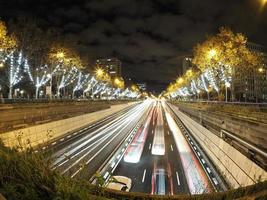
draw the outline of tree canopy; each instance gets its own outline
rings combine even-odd
[[[4,22],[0,21],[0,50],[6,52],[7,52],[15,48],[17,44],[16,39],[14,36],[15,35],[9,35],[7,31],[7,28]]]
[[[244,35],[240,33],[236,33],[232,32],[229,28],[221,27],[219,33],[213,36],[209,36],[203,43],[197,44],[194,50],[194,57],[192,62],[203,72],[207,69],[217,69],[219,64],[225,67],[229,67],[233,68],[240,67],[244,70],[251,68],[258,67],[262,65],[262,61],[263,59],[260,53],[250,51],[247,47],[247,39]]]

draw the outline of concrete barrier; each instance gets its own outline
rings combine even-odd
[[[137,102],[124,104],[116,105],[112,105],[111,108],[102,110],[95,112],[74,117],[62,120],[60,120],[43,124],[29,127],[8,132],[0,134],[0,137],[6,146],[11,147],[18,146],[25,147],[30,146],[34,147],[59,137],[69,132],[73,131],[77,129],[85,126],[117,112],[136,103]]]
[[[186,105],[180,104],[182,105],[178,105],[180,110],[198,120],[204,122],[204,124],[207,123],[212,126],[212,127],[220,130],[223,129],[236,134],[237,136],[246,141],[248,141],[253,144],[253,145],[258,147],[267,151],[267,145],[266,147],[267,139],[266,135],[267,133],[267,124],[265,123],[254,121],[249,120],[245,120],[243,116],[240,118],[222,112],[213,112],[209,111],[199,110],[194,107],[184,106]]]
[[[254,184],[261,181],[267,180],[267,172],[230,145],[222,139],[180,111],[178,109],[176,106],[172,106],[175,112],[181,120],[189,130],[197,141],[201,146],[208,156],[212,161],[228,183],[231,187],[236,188],[242,186],[246,186]]]

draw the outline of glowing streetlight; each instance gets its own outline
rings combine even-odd
[[[58,52],[56,55],[57,58],[60,59],[64,58],[65,55],[64,52]]]
[[[115,84],[118,85],[120,84],[120,82],[119,78],[115,78],[114,81]]]
[[[102,77],[104,74],[104,70],[102,68],[98,68],[96,71],[96,75],[99,77]]]
[[[267,3],[267,0],[258,0],[258,1],[260,5],[259,9],[260,7],[260,12],[263,11],[263,10],[265,7]]]
[[[177,84],[182,84],[184,80],[182,77],[180,77],[177,82],[179,83]]]
[[[208,57],[211,58],[213,58],[216,54],[217,53],[215,49],[211,49],[208,53]]]
[[[131,88],[133,91],[138,91],[138,87],[136,85],[132,85]]]
[[[258,71],[261,73],[265,70],[261,67],[262,68],[258,68]],[[267,0],[266,0],[266,1],[267,1]]]
[[[264,6],[267,2],[267,0],[261,0],[262,5]]]

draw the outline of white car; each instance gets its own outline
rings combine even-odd
[[[129,192],[129,191],[131,188],[132,180],[130,178],[123,176],[113,176],[113,177],[116,181],[108,183],[107,188],[115,190],[124,191]]]

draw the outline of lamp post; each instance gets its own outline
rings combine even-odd
[[[259,93],[261,91],[259,91],[261,87],[263,82],[263,79],[262,74],[264,77],[264,74],[263,74],[265,70],[265,68],[261,67],[257,69],[259,70],[258,71],[259,75],[256,75],[256,78],[254,78],[254,82],[255,81],[257,77],[257,83],[255,88],[256,98],[256,103],[258,103]],[[267,3],[267,0],[266,1]]]
[[[225,102],[228,102],[228,87],[230,87],[230,83],[229,82],[225,82],[225,88],[226,92],[225,90],[226,95]]]

